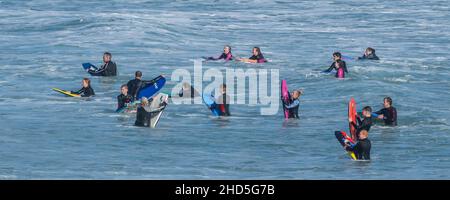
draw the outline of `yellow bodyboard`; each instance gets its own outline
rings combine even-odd
[[[80,95],[76,94],[72,94],[70,91],[62,90],[58,88],[53,88],[51,89],[55,91],[71,97],[81,97]]]

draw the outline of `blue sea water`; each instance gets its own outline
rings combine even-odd
[[[10,1],[0,0],[0,179],[450,179],[450,173],[450,100],[450,55],[450,7],[447,1],[393,1],[373,0],[355,1],[242,1],[238,0],[194,1],[70,1],[54,0]],[[304,88],[300,111],[301,119],[296,122],[284,123],[282,112],[271,116],[260,116],[258,106],[231,105],[232,118],[215,119],[204,105],[168,105],[156,129],[134,127],[134,116],[114,113],[120,85],[133,78],[134,71],[141,70],[146,80],[161,74],[169,76],[176,69],[192,69],[194,59],[204,56],[218,56],[226,44],[232,45],[234,54],[243,57],[250,56],[252,46],[260,46],[269,63],[258,65],[239,63],[207,62],[204,68],[251,68],[280,69],[280,78],[287,80],[290,88]],[[379,125],[372,127],[369,137],[372,141],[372,162],[352,162],[334,138],[334,130],[347,130],[347,101],[354,96],[360,109],[364,104],[380,110],[384,96],[391,96],[398,111],[398,127],[386,127]],[[97,96],[87,101],[64,97],[52,91],[52,87],[75,90],[80,88],[82,78],[89,75],[80,68],[83,62],[100,64],[103,51],[111,52],[121,74],[115,78],[92,77],[92,84]],[[339,51],[348,56],[359,57],[367,46],[374,47],[381,61],[347,61],[349,73],[345,81],[316,73],[330,65],[333,51]],[[169,80],[163,91],[169,92],[177,82]]]

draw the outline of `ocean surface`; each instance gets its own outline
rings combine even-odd
[[[329,1],[230,1],[226,0],[206,1],[79,1],[47,0],[18,1],[0,0],[0,179],[450,179],[450,65],[450,6],[447,1],[409,1],[353,0],[337,2]],[[116,99],[121,85],[133,78],[135,70],[142,70],[144,79],[150,79],[164,73],[169,80],[162,90],[169,93],[178,82],[170,80],[171,73],[177,69],[193,70],[193,60],[205,56],[219,56],[225,44],[231,45],[234,56],[249,57],[253,46],[259,46],[269,62],[264,64],[209,62],[203,63],[203,68],[264,69],[279,69],[281,79],[286,79],[290,88],[304,88],[305,94],[301,97],[300,120],[285,122],[280,108],[278,115],[260,116],[260,106],[231,105],[231,117],[217,120],[203,104],[187,105],[169,104],[156,129],[134,127],[135,115],[115,113]],[[380,110],[384,96],[391,96],[398,111],[398,127],[387,127],[378,124],[372,127],[369,136],[372,142],[372,162],[351,161],[334,137],[334,130],[348,130],[347,115],[347,102],[352,96],[356,99],[359,109],[367,105]],[[332,52],[339,51],[348,56],[361,56],[365,48],[374,47],[381,61],[347,61],[349,72],[345,80],[338,80],[332,76],[317,73],[330,65]],[[119,70],[119,76],[112,78],[92,77],[82,70],[81,63],[90,62],[100,66],[102,53],[107,51],[111,52]],[[96,96],[87,100],[65,97],[50,89],[54,87],[71,90],[80,89],[82,77],[91,77]]]

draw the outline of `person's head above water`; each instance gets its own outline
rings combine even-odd
[[[294,90],[292,93],[292,98],[294,99],[298,99],[303,93],[303,91],[299,89],[298,90]]]
[[[220,86],[220,90],[222,94],[226,93],[226,88],[227,88],[226,84],[221,84]]]
[[[359,134],[359,138],[360,140],[368,138],[368,131],[364,129],[362,130],[361,130]]]
[[[141,100],[141,105],[143,106],[147,106],[149,103],[147,98],[146,97],[142,97]]]
[[[374,49],[370,47],[369,47],[365,50],[364,54],[367,56],[372,55],[370,54],[375,54],[375,49]]]
[[[341,60],[342,55],[341,54],[340,52],[334,52],[333,54],[333,58],[335,61],[340,60]]]
[[[372,109],[370,106],[366,106],[365,108],[364,106],[362,113],[364,117],[371,117]]]
[[[231,47],[229,45],[225,45],[224,48],[224,50],[223,50],[225,54],[231,53]]]
[[[112,57],[111,53],[107,52],[106,51],[103,55],[103,59],[104,63],[110,62]]]
[[[82,84],[84,88],[90,87],[90,79],[88,78],[83,78],[82,83]]]
[[[135,78],[137,79],[141,79],[142,75],[142,72],[140,71],[136,71],[135,74]]]
[[[390,108],[391,107],[393,102],[391,97],[385,97],[383,100],[383,104],[385,108]]]
[[[124,83],[121,87],[121,92],[123,95],[127,95],[128,93],[128,86],[125,84]]]
[[[259,47],[254,47],[252,50],[253,55],[257,56],[262,55],[261,50]]]

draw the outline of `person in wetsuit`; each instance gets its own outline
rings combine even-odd
[[[324,73],[328,73],[332,71],[334,69],[336,70],[336,74],[335,77],[338,78],[345,78],[345,73],[348,73],[347,67],[345,61],[342,60],[342,56],[340,52],[334,52],[333,55],[333,59],[334,61],[327,70],[323,71]]]
[[[396,126],[397,124],[397,113],[396,108],[395,108],[392,106],[393,102],[391,97],[385,97],[383,101],[384,108],[374,113],[377,114],[378,114],[378,118],[384,120],[386,126],[387,125],[392,126]]]
[[[178,95],[179,97],[186,98],[193,98],[200,95],[195,89],[195,88],[188,83],[184,82],[182,85],[182,87],[179,92]]]
[[[358,60],[365,60],[363,59],[372,60],[379,60],[379,58],[375,53],[375,49],[374,49],[370,47],[368,47],[365,51],[363,56],[362,57],[358,57]]]
[[[229,109],[230,100],[230,96],[226,94],[226,88],[227,88],[226,84],[222,84],[220,87],[221,93],[217,100],[217,105],[221,111],[220,117],[221,116],[229,116],[231,115]]]
[[[150,125],[150,120],[153,116],[153,115],[158,113],[164,109],[167,104],[166,102],[162,102],[159,108],[152,110],[150,107],[150,102],[154,101],[153,100],[153,98],[147,99],[146,97],[142,97],[141,100],[141,104],[138,106],[136,116],[135,126],[149,127]]]
[[[77,94],[81,96],[82,97],[89,97],[95,95],[94,91],[91,86],[90,81],[90,79],[86,78],[85,77],[82,81],[82,88],[80,90],[76,91],[69,91],[73,94]]]
[[[372,127],[372,108],[369,106],[367,106],[363,108],[362,112],[364,119],[363,117],[363,121],[357,114],[356,117],[356,122],[353,122],[351,118],[348,119],[348,122],[352,124],[353,128],[354,126],[356,130],[356,139],[359,139],[359,134],[362,130],[366,130],[368,133],[370,130],[371,125]]]
[[[135,79],[128,81],[127,85],[129,93],[128,91],[128,94],[133,98],[133,102],[135,100],[138,93],[138,91],[141,87],[142,83],[143,83],[141,79],[142,79],[142,72],[140,71],[136,71],[135,74]]]
[[[298,119],[299,117],[298,113],[300,101],[299,99],[303,92],[302,90],[294,90],[290,96],[290,102],[284,102],[284,109],[288,109],[288,114],[289,112],[288,118],[293,118]],[[283,102],[283,97],[282,100]]]
[[[128,94],[128,86],[125,84],[121,86],[121,94],[117,96],[118,106],[116,111],[118,111],[123,108],[127,106],[132,102],[133,98],[132,96]]]
[[[231,52],[231,47],[229,45],[225,45],[227,46],[224,46],[223,52],[220,56],[216,58],[212,57],[203,57],[204,59],[209,60],[219,60],[224,59],[225,61],[229,61],[233,59],[233,56]]]
[[[253,63],[264,63],[268,61],[266,60],[261,52],[261,49],[258,47],[254,47],[252,50],[253,55],[249,58],[248,59],[244,58],[236,59],[237,61]]]
[[[343,142],[345,143],[344,149],[345,149],[348,151],[352,151],[354,152],[357,159],[358,160],[370,160],[371,142],[368,138],[368,131],[363,129],[364,130],[361,130],[358,137],[359,137],[359,140],[355,143],[357,144],[351,144],[351,143],[347,141]]]
[[[111,53],[107,52],[105,52],[103,56],[103,60],[104,64],[98,69],[97,70],[93,70],[89,69],[88,72],[89,73],[93,76],[116,76],[117,74],[117,67],[115,63],[116,62],[111,61],[112,56]]]

